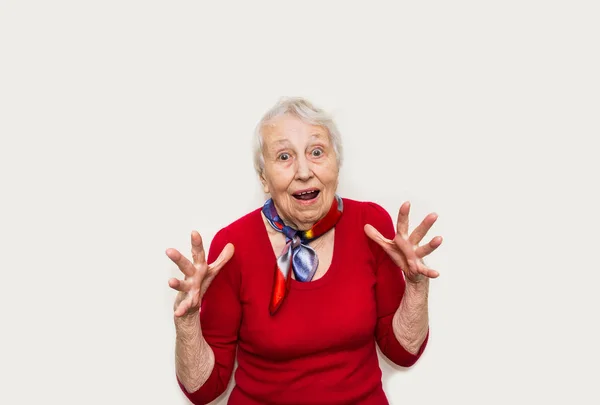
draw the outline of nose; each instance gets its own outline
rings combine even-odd
[[[310,164],[306,158],[304,157],[299,157],[297,160],[296,174],[295,178],[298,180],[304,181],[308,180],[313,177],[313,173]]]

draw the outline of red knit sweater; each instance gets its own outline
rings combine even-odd
[[[405,285],[402,273],[382,249],[367,237],[362,227],[368,222],[389,238],[393,238],[395,231],[389,214],[377,204],[344,199],[344,212],[336,227],[332,265],[321,278],[305,284],[292,279],[290,293],[275,316],[269,315],[269,304],[276,262],[275,256],[259,208],[218,232],[212,241],[208,257],[209,263],[214,261],[227,242],[235,245],[235,254],[228,264],[223,267],[205,294],[200,315],[203,335],[215,354],[215,366],[208,380],[198,391],[189,394],[180,383],[181,389],[194,404],[207,404],[223,393],[231,377],[237,350],[238,367],[235,374],[235,386],[227,403],[231,405],[262,405],[266,404],[313,405],[359,404],[372,405],[388,404],[382,385],[375,343],[387,358],[399,365],[407,367],[415,363],[426,346],[427,338],[417,355],[410,354],[399,344],[393,333],[392,318],[400,303]]]

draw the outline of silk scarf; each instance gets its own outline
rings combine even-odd
[[[278,214],[272,199],[267,200],[264,205],[262,211],[270,225],[277,231],[283,233],[286,239],[286,244],[276,263],[274,282],[269,307],[270,314],[274,315],[280,307],[289,291],[292,271],[296,279],[301,282],[311,282],[318,267],[318,257],[314,250],[308,243],[322,236],[336,225],[343,212],[343,200],[337,194],[327,214],[307,231],[299,231],[285,224]]]

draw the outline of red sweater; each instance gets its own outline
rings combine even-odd
[[[417,355],[410,354],[398,342],[393,333],[392,319],[400,303],[405,285],[403,274],[383,250],[366,236],[362,227],[369,222],[387,238],[393,238],[395,231],[389,214],[377,204],[344,199],[344,212],[336,226],[332,264],[320,279],[305,283],[292,280],[290,291],[278,312],[273,317],[269,313],[269,304],[276,262],[275,256],[259,208],[217,232],[211,244],[207,262],[214,261],[227,242],[235,245],[234,256],[215,278],[204,296],[200,316],[203,335],[215,354],[215,366],[208,380],[198,391],[189,394],[180,383],[181,389],[194,404],[207,404],[225,391],[231,376],[237,351],[236,384],[229,398],[228,405],[302,404],[311,405],[361,404],[376,405],[388,404],[382,385],[376,347],[376,342],[383,354],[396,364],[407,367],[413,365],[421,355],[427,343],[426,339]]]

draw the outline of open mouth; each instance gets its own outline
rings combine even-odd
[[[315,198],[319,195],[320,191],[316,189],[312,189],[314,190],[309,190],[296,193],[293,194],[293,197],[299,200],[311,200]]]

